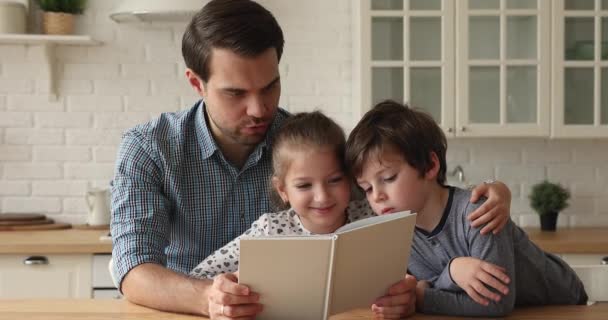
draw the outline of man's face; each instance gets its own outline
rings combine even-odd
[[[254,146],[263,140],[277,110],[281,87],[278,66],[278,60],[275,49],[271,48],[255,57],[243,57],[227,49],[220,49],[214,48],[212,52],[209,64],[209,78],[207,82],[202,84],[199,91],[205,102],[211,128],[214,137],[221,143],[232,145],[239,145]]]

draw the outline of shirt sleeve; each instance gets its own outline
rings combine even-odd
[[[120,290],[124,278],[131,269],[143,263],[153,263],[165,265],[167,259],[164,250],[169,243],[169,232],[171,209],[171,204],[162,191],[162,185],[163,177],[162,168],[154,158],[150,148],[140,134],[134,131],[129,131],[124,137],[118,152],[114,178],[112,182],[112,208],[111,231],[113,246],[112,254],[113,258],[115,282]]]
[[[502,316],[509,314],[513,310],[515,303],[515,280],[514,249],[512,235],[512,222],[509,222],[503,231],[496,235],[493,234],[481,235],[478,228],[472,228],[467,220],[466,221],[466,214],[462,216],[462,223],[466,223],[465,234],[458,236],[469,244],[470,256],[504,267],[511,280],[508,285],[509,291],[507,295],[501,295],[501,299],[497,302],[491,301],[488,306],[484,306],[477,303],[473,300],[463,291],[455,292],[433,288],[425,289],[423,312],[434,314],[447,314],[457,316],[485,316],[489,317]],[[475,209],[469,203],[466,212],[470,212]],[[496,292],[491,288],[487,287],[492,291]]]
[[[267,214],[263,214],[259,219],[254,222],[250,228],[241,235],[230,242],[207,257],[192,270],[189,275],[196,278],[204,278],[211,279],[219,274],[236,272],[238,269],[240,253],[240,239],[245,236],[252,237],[269,235],[269,219]]]
[[[450,266],[454,259],[451,259],[438,277],[434,280],[433,285],[434,288],[443,290],[452,291],[463,291],[453,280],[450,273]]]

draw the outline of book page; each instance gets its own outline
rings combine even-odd
[[[260,301],[264,306],[264,311],[255,319],[288,319],[315,320],[324,318],[325,303],[331,251],[333,236],[309,236],[307,237],[275,237],[243,238],[240,243],[241,247],[240,252],[239,283],[247,285],[261,296]]]
[[[343,230],[338,233],[334,251],[335,251],[332,289],[330,305],[330,315],[347,311],[356,308],[369,308],[374,300],[385,295],[391,285],[405,278],[413,238],[416,215],[408,212],[402,212],[360,220],[367,223],[353,229]]]

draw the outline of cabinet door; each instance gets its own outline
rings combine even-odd
[[[553,136],[560,137],[608,137],[608,0],[558,0],[553,3],[554,52],[553,59],[555,111],[553,117]]]
[[[550,113],[549,102],[550,78],[550,2],[546,0],[467,0],[457,1],[456,18],[457,37],[456,88],[457,95],[456,136],[550,136]]]
[[[0,255],[0,299],[41,298],[91,298],[91,275],[92,259],[91,255],[81,255]]]
[[[454,124],[454,71],[453,30],[454,0],[362,0],[356,8],[359,12],[359,32],[359,51],[355,63],[359,68],[361,89],[353,91],[360,93],[361,112],[364,113],[377,103],[386,99],[396,100],[424,110],[432,116],[448,135],[452,135]]]

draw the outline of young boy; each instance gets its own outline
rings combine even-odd
[[[469,213],[481,205],[483,201],[473,204],[469,202],[471,192],[446,185],[446,158],[447,142],[442,130],[429,115],[392,101],[384,101],[377,105],[363,117],[348,138],[346,153],[346,163],[376,214],[385,214],[409,209],[418,213],[416,230],[408,270],[419,280],[416,292],[418,312],[464,316],[502,316],[511,312],[514,306],[525,305],[570,304],[586,304],[587,296],[581,282],[571,268],[559,258],[540,249],[530,241],[524,231],[509,221],[502,232],[497,234],[481,235],[466,218]]]

